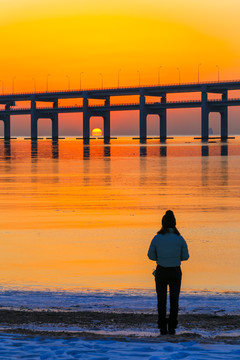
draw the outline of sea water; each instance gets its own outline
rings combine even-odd
[[[173,210],[176,216],[178,229],[189,245],[190,259],[182,264],[183,278],[182,291],[239,292],[240,224],[240,136],[225,143],[217,142],[202,143],[191,137],[176,137],[161,145],[158,140],[148,140],[145,145],[131,138],[118,138],[105,145],[102,139],[91,139],[89,145],[84,145],[82,140],[70,139],[60,140],[56,143],[46,139],[38,141],[37,145],[23,139],[12,140],[10,145],[1,140],[0,145],[0,278],[1,288],[11,293],[15,290],[62,291],[77,291],[84,289],[115,291],[130,289],[146,291],[154,289],[154,280],[152,274],[155,264],[147,258],[147,251],[151,240],[161,226],[161,218],[167,209]]]

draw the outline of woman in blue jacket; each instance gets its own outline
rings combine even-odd
[[[176,227],[176,220],[172,211],[168,209],[162,219],[162,228],[152,240],[149,248],[148,255],[149,259],[157,262],[157,267],[155,273],[156,288],[158,304],[158,326],[162,335],[168,334],[175,334],[175,329],[178,323],[177,319],[178,317],[178,306],[181,283],[182,272],[180,267],[181,261],[188,260],[189,256],[187,244],[183,237],[180,234]],[[167,290],[169,284],[170,296],[170,312],[169,319],[166,318]]]

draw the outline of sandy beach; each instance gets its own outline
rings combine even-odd
[[[9,332],[30,335],[57,336],[57,337],[72,336],[77,337],[82,336],[89,339],[109,338],[118,339],[125,339],[126,335],[132,339],[153,341],[166,340],[175,342],[184,341],[195,340],[206,343],[223,342],[230,344],[240,344],[240,315],[225,315],[221,316],[205,314],[197,314],[193,315],[187,314],[179,316],[179,322],[181,325],[181,330],[174,336],[159,336],[156,324],[158,315],[152,314],[119,313],[95,311],[79,311],[75,312],[63,311],[52,311],[0,310],[0,326],[2,332]],[[154,333],[147,334],[149,330],[154,330]],[[235,332],[235,336],[231,335]],[[136,331],[134,335],[134,328]]]

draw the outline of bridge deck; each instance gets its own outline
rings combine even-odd
[[[0,94],[0,103],[8,101],[28,101],[32,99],[39,101],[50,101],[56,99],[83,98],[85,94],[89,98],[104,99],[109,96],[120,96],[139,95],[143,90],[146,96],[160,96],[161,93],[185,93],[207,91],[207,92],[220,93],[225,90],[240,90],[240,80],[229,80],[231,81],[213,82],[195,83],[173,84],[130,87],[124,87],[100,89],[90,89],[63,91],[56,91],[28,93]]]
[[[197,108],[201,107],[202,102],[193,100],[191,101],[175,101],[163,103],[158,102],[154,102],[146,103],[146,106],[150,109],[154,110],[160,109],[193,108]],[[103,105],[99,105],[89,106],[89,109],[93,111],[118,111],[135,110],[139,110],[139,103],[130,103],[126,104],[115,104],[108,106]],[[83,112],[83,106],[63,106],[58,108],[46,107],[38,107],[37,110],[41,113],[68,113]],[[233,98],[225,101],[221,100],[209,100],[208,103],[209,106],[214,108],[214,106],[240,106],[240,98]],[[9,110],[0,109],[0,114],[7,114],[16,115],[27,114],[31,114],[31,108],[20,108],[11,106]]]

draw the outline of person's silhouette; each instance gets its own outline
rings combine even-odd
[[[176,227],[176,220],[172,211],[168,209],[162,219],[162,228],[158,231],[157,235],[153,238],[148,251],[148,258],[157,262],[157,267],[154,273],[155,277],[156,288],[158,304],[158,326],[162,335],[169,334],[175,334],[175,329],[178,323],[178,306],[182,274],[180,266],[182,260],[188,260],[189,256],[187,244],[183,237],[180,234]],[[169,319],[166,318],[167,290],[169,284],[170,296],[170,312]]]

